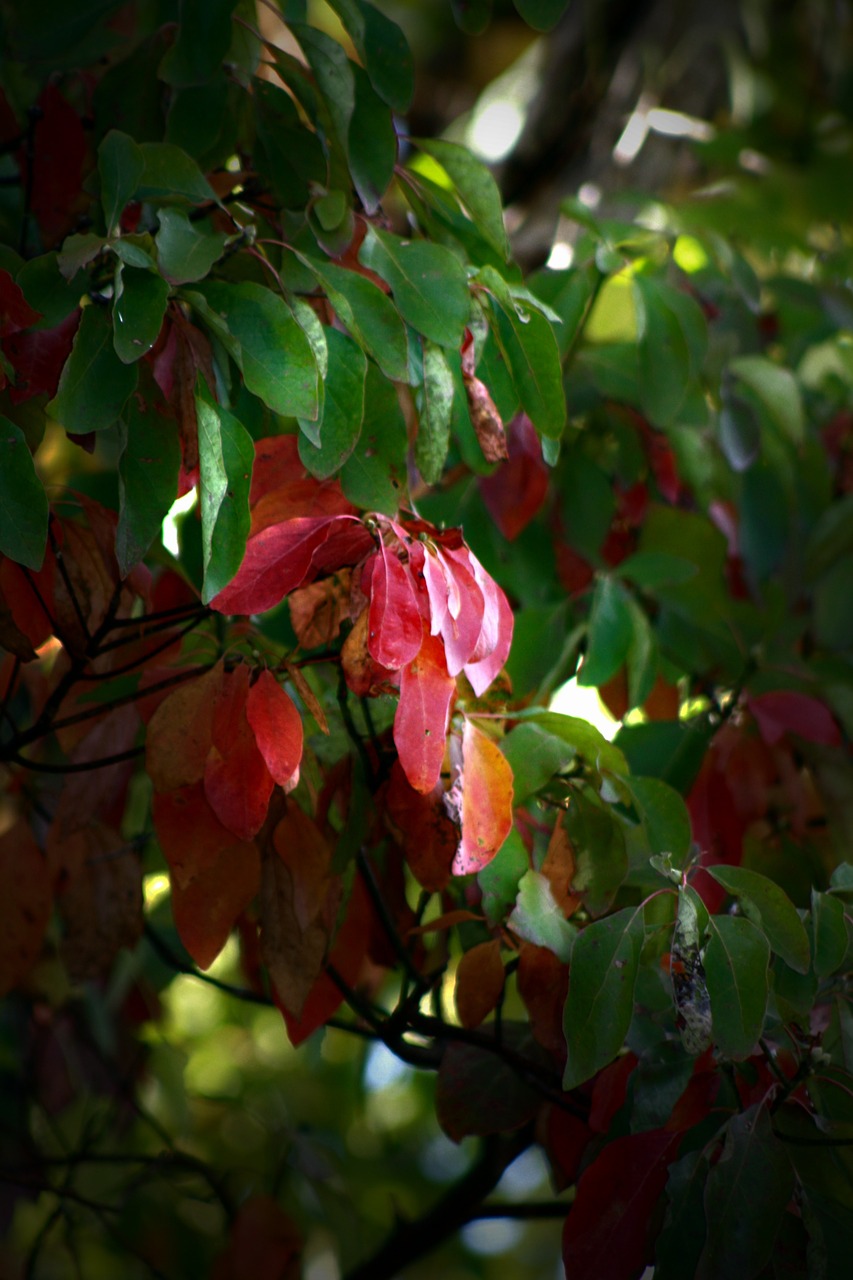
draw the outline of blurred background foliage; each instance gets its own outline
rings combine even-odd
[[[730,322],[756,352],[771,348],[781,325],[792,338],[788,350],[819,420],[849,407],[853,385],[853,315],[850,304],[853,93],[853,5],[833,0],[572,0],[552,31],[537,33],[506,0],[411,0],[382,6],[406,31],[418,69],[408,132],[463,141],[495,167],[515,254],[525,269],[566,268],[593,249],[609,274],[608,252],[655,253],[655,232],[677,233],[675,259],[707,306],[714,307],[720,265],[707,257],[710,244],[741,288],[741,306]],[[16,1203],[0,1253],[0,1270],[47,1280],[206,1275],[221,1245],[226,1210],[249,1193],[274,1194],[306,1228],[304,1280],[338,1280],[387,1236],[399,1214],[416,1216],[470,1168],[478,1142],[451,1143],[436,1125],[433,1077],[400,1063],[380,1046],[328,1027],[296,1051],[287,1043],[277,1010],[229,995],[228,984],[244,987],[232,941],[203,981],[174,971],[187,961],[169,919],[167,882],[154,856],[144,883],[149,920],[161,943],[145,941],[119,964],[105,989],[92,986],[29,1036],[21,1058],[22,1009],[11,999],[0,1010],[0,1110],[6,1161],[25,1159],[29,1137],[18,1124],[32,1079],[39,1078],[43,1104],[35,1136],[67,1182],[63,1206],[33,1185],[31,1198]],[[407,1278],[561,1280],[560,1221],[509,1217],[477,1220],[405,1273]],[[579,409],[625,374],[618,357],[637,335],[630,265],[599,292],[569,387],[570,408]],[[540,657],[542,635],[564,636],[567,608],[528,567],[542,553],[543,535],[533,528],[512,546],[504,574],[523,605],[510,667],[523,687],[550,676]],[[58,439],[43,446],[38,462],[48,480],[100,491],[113,481],[101,457],[90,459]],[[127,129],[143,112],[153,70],[140,66],[103,87],[94,107]],[[505,1173],[494,1199],[511,1206],[550,1197],[549,1175],[539,1151],[529,1150]],[[757,502],[749,571],[759,579],[773,567],[773,485]],[[177,3],[81,7],[80,43],[90,18],[110,9],[153,30],[177,16]],[[707,456],[684,454],[678,462],[698,493],[718,491],[721,473]],[[489,516],[474,496],[464,510],[466,534],[489,566]],[[16,40],[39,36],[62,0],[14,16]],[[457,519],[464,494],[452,489],[423,501],[425,515]],[[587,529],[581,483],[561,500],[581,544]],[[6,71],[23,99],[44,69],[29,65]],[[838,618],[827,603],[827,629],[845,641],[852,627],[847,605]],[[331,10],[310,0],[309,21],[340,34]],[[40,986],[60,1007],[62,972],[40,973]],[[47,55],[55,68],[71,65],[77,52],[56,47]],[[836,599],[853,590],[848,567],[828,589]],[[588,521],[608,526],[607,497],[603,512],[592,503]],[[274,16],[259,2],[256,20],[266,30]],[[443,992],[448,1019],[454,1019],[451,980]],[[616,353],[609,374],[595,347]],[[510,983],[506,1017],[518,999]]]

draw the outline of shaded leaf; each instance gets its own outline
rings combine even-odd
[[[504,966],[500,954],[500,943],[496,938],[477,945],[464,953],[457,967],[455,978],[454,996],[457,1013],[462,1027],[477,1028],[495,1008],[503,993],[505,980]]]
[[[143,142],[138,147],[143,159],[144,168],[135,193],[139,200],[183,200],[196,205],[209,201],[216,202],[217,197],[195,160],[179,147],[167,142]]]
[[[357,344],[335,329],[327,328],[325,334],[328,350],[328,371],[325,377],[322,411],[315,428],[318,440],[312,440],[302,431],[299,440],[300,457],[311,474],[322,480],[337,473],[356,446],[361,433],[364,415],[367,360]]]
[[[796,972],[804,974],[808,972],[810,963],[809,943],[805,928],[793,904],[785,892],[765,876],[743,867],[709,866],[708,873],[734,895],[742,899],[745,912],[767,937],[771,947]]]
[[[586,655],[578,676],[578,684],[584,686],[599,686],[612,678],[627,659],[633,639],[633,620],[630,608],[630,598],[616,578],[603,574],[597,579],[591,607]]]
[[[226,234],[209,231],[203,223],[191,222],[184,210],[176,207],[166,207],[158,212],[159,227],[155,237],[157,247],[159,268],[165,278],[173,285],[178,285],[202,280],[222,255],[229,238]]]
[[[350,170],[357,193],[368,214],[375,213],[393,177],[397,156],[397,137],[391,112],[372,86],[368,75],[358,66],[352,65],[355,95],[347,140]]]
[[[361,434],[357,444],[341,469],[340,480],[345,495],[356,506],[390,515],[396,514],[398,507],[405,503],[407,442],[405,423],[395,389],[373,364],[368,363],[365,393],[365,410]]]
[[[145,167],[144,156],[134,139],[126,133],[112,128],[105,136],[98,147],[98,168],[100,177],[101,199],[108,236],[113,233],[119,221],[120,214],[136,191]]]
[[[391,299],[371,280],[355,271],[305,257],[301,259],[321,282],[334,309],[352,335],[373,358],[388,379],[405,382],[409,379],[408,339],[406,329]]]
[[[19,818],[0,837],[0,885],[4,906],[4,925],[0,939],[0,995],[5,995],[26,978],[41,953],[42,942],[50,917],[53,897],[46,860],[37,845],[28,824]]]
[[[843,963],[847,950],[847,931],[843,903],[839,898],[812,889],[811,900],[813,935],[813,968],[818,977],[826,977],[838,970]]]
[[[409,108],[414,90],[413,60],[405,36],[399,27],[379,9],[363,0],[330,0],[331,6],[340,17],[365,67],[375,90],[395,111],[405,113]]]
[[[763,1029],[768,993],[768,971],[770,948],[764,935],[748,920],[735,917],[711,916],[708,923],[709,939],[704,952],[704,965],[713,1018],[714,1039],[721,1053],[730,1058],[745,1058],[752,1052]]]
[[[499,1056],[481,1047],[451,1041],[445,1048],[437,1076],[435,1101],[437,1118],[441,1127],[452,1141],[459,1142],[466,1136],[507,1132],[520,1127],[534,1115],[540,1104],[539,1094],[523,1081],[515,1070]],[[523,1045],[517,1043],[526,1029],[504,1024],[504,1038],[518,1051]]]
[[[209,803],[219,821],[240,840],[249,841],[260,830],[266,816],[273,785],[273,780],[247,718],[249,668],[241,663],[230,674],[226,673],[216,693],[213,706],[211,745],[204,767],[204,789]]]
[[[48,529],[49,509],[46,494],[36,472],[32,456],[23,432],[7,418],[0,414],[0,553],[32,570],[40,569],[44,559]]]
[[[783,1214],[794,1188],[794,1174],[784,1147],[774,1135],[767,1106],[761,1102],[728,1121],[724,1148],[719,1160],[710,1169],[705,1191],[705,1207],[708,1235],[696,1272],[696,1280],[741,1280],[758,1275],[770,1258]]]
[[[118,464],[119,492],[119,513],[115,549],[120,571],[123,577],[140,561],[159,534],[164,520],[176,496],[181,462],[181,452],[175,419],[166,413],[163,401],[142,403],[135,397],[128,403],[121,425],[123,448]]]
[[[633,1014],[634,989],[644,934],[642,909],[626,908],[611,916],[588,925],[575,940],[564,1021],[568,1055],[563,1082],[564,1089],[573,1088],[587,1080],[616,1056],[623,1045]]]
[[[62,424],[68,433],[83,434],[108,428],[117,420],[136,385],[138,372],[135,366],[122,363],[114,351],[113,330],[108,310],[96,304],[83,308],[71,353],[62,371],[56,396],[46,407],[46,412]]]
[[[117,273],[113,309],[113,341],[116,354],[123,363],[131,364],[147,353],[156,341],[162,326],[170,290],[167,281],[154,272],[124,265]]]

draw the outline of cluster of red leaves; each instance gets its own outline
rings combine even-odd
[[[260,445],[252,481],[252,524],[243,562],[232,583],[215,597],[211,605],[222,613],[258,614],[271,608],[292,592],[302,592],[320,579],[326,583],[298,613],[301,633],[309,632],[316,614],[335,601],[338,624],[344,615],[340,605],[340,571],[352,570],[349,606],[353,627],[344,645],[343,665],[349,687],[361,697],[390,688],[400,689],[393,736],[402,767],[412,787],[424,794],[432,791],[441,775],[450,715],[457,690],[457,678],[463,673],[479,698],[502,670],[511,645],[513,616],[505,595],[455,530],[441,532],[416,518],[393,519],[381,514],[357,518],[334,482],[320,483],[303,473],[292,437],[280,437]]]
[[[792,840],[816,837],[808,824],[823,817],[823,806],[811,771],[804,766],[796,741],[836,747],[840,741],[840,730],[827,706],[816,698],[789,689],[754,695],[714,737],[688,799],[694,837],[703,852],[699,865],[741,864],[745,839],[751,831],[772,844],[776,828],[784,828]],[[692,882],[711,912],[718,910],[725,897],[725,890],[701,869]]]

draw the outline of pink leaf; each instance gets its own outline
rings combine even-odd
[[[265,670],[249,690],[246,705],[246,717],[255,737],[258,748],[274,781],[284,787],[292,787],[297,781],[303,746],[303,728],[301,719],[293,702],[272,674]]]
[[[401,669],[400,698],[395,718],[393,734],[401,765],[411,786],[422,795],[430,792],[439,780],[445,747],[450,711],[456,688],[455,679],[448,674],[443,645],[440,638],[430,635],[424,623],[421,648],[416,658]]]
[[[464,874],[481,870],[492,859],[507,837],[512,827],[513,777],[511,767],[495,742],[466,720],[463,738],[461,788],[462,792],[461,815],[462,838],[453,863],[454,874]]]
[[[807,695],[789,689],[762,694],[748,699],[748,706],[758,726],[761,736],[768,745],[774,745],[787,733],[793,733],[809,741],[836,746],[840,740],[840,733],[831,713],[825,704]]]
[[[382,543],[376,556],[370,586],[368,647],[371,657],[385,667],[396,671],[416,658],[421,648],[421,619],[417,598],[411,577],[394,550]]]
[[[481,696],[504,667],[510,651],[513,633],[514,616],[504,593],[497,585],[493,583],[496,597],[498,620],[498,632],[496,644],[493,650],[480,660],[466,664],[464,671],[477,697]]]
[[[448,615],[441,626],[441,634],[444,640],[449,674],[456,676],[472,658],[480,635],[485,609],[483,595],[475,579],[471,568],[467,549],[463,547],[457,550],[441,549],[438,554],[444,568],[448,584]]]
[[[431,634],[436,635],[440,634],[448,614],[448,584],[444,569],[437,556],[426,550],[424,554],[423,572],[428,596],[431,621]]]

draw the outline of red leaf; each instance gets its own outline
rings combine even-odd
[[[216,816],[239,840],[250,840],[264,823],[274,783],[246,716],[249,670],[245,664],[241,664],[222,682],[214,704],[212,742],[204,772],[205,793]]]
[[[21,818],[0,837],[0,892],[3,904],[3,928],[0,934],[0,996],[4,995],[26,978],[41,953],[42,940],[50,918],[52,902],[52,891],[46,863],[26,822]]]
[[[263,613],[276,605],[290,592],[312,577],[312,556],[341,522],[362,528],[356,517],[340,516],[303,517],[268,526],[249,538],[244,559],[237,574],[230,584],[211,601],[212,607],[222,613],[241,614]],[[363,540],[354,535],[342,550],[342,557],[334,568],[356,563],[363,553]]]
[[[297,1226],[272,1198],[264,1195],[254,1195],[242,1204],[232,1225],[230,1239],[227,1247],[214,1264],[209,1280],[242,1280],[249,1275],[254,1280],[298,1280],[302,1247],[301,1235]]]
[[[373,658],[383,666],[396,671],[416,658],[421,647],[421,619],[416,595],[410,574],[402,564],[395,550],[382,543],[374,559],[370,587],[368,647]]]
[[[544,1122],[543,1144],[551,1166],[557,1190],[563,1190],[576,1181],[582,1158],[592,1135],[584,1121],[563,1108],[552,1104],[547,1111]]]
[[[22,291],[7,270],[0,270],[0,338],[4,338],[37,322],[41,317],[41,313],[35,311],[28,303]]]
[[[456,828],[447,815],[443,802],[443,789],[438,785],[425,794],[415,790],[409,782],[398,759],[393,763],[383,806],[401,841],[406,862],[419,884],[432,892],[441,892],[449,882],[451,864],[459,840]]]
[[[16,378],[15,385],[9,388],[9,396],[12,404],[19,404],[37,394],[55,395],[61,372],[70,353],[81,313],[78,309],[73,312],[55,328],[14,333],[4,341],[4,349],[15,369]]]
[[[593,1085],[590,1113],[588,1122],[591,1129],[596,1132],[605,1134],[609,1132],[613,1119],[624,1103],[627,1093],[628,1081],[638,1062],[637,1056],[630,1052],[611,1063],[598,1074]]]
[[[495,742],[466,719],[462,749],[463,769],[457,784],[462,790],[461,815],[462,838],[453,863],[454,874],[464,874],[481,870],[492,859],[507,837],[512,826],[513,777],[511,767]]]
[[[438,555],[444,569],[448,593],[448,609],[441,626],[441,634],[444,641],[448,671],[453,676],[457,676],[472,658],[480,636],[485,610],[483,595],[475,579],[467,548],[439,550]]]
[[[198,965],[203,968],[209,966],[223,948],[238,917],[257,893],[260,882],[260,859],[257,847],[253,842],[238,841],[215,817],[200,783],[152,797],[152,815],[160,846],[170,870],[173,915],[182,943]]]
[[[402,669],[400,680],[400,698],[395,717],[393,735],[400,763],[411,786],[420,793],[428,793],[435,787],[440,777],[451,707],[456,689],[456,681],[448,674],[443,643],[439,638],[431,635],[423,622],[421,646],[416,658]]]
[[[515,540],[541,508],[547,495],[548,485],[548,469],[542,457],[541,442],[527,414],[521,413],[508,426],[509,460],[489,476],[480,478],[478,483],[486,507],[504,537],[509,541]]]
[[[563,1259],[567,1274],[574,1280],[635,1280],[652,1256],[653,1241],[650,1225],[655,1219],[654,1211],[666,1184],[668,1164],[675,1158],[681,1135],[657,1130],[620,1137],[608,1144],[579,1180],[575,1199],[565,1225],[563,1237]]]
[[[254,734],[259,750],[275,783],[291,789],[298,781],[303,745],[303,727],[298,711],[288,695],[269,671],[263,670],[256,683],[249,689],[246,705],[246,716]]]
[[[840,741],[840,733],[831,713],[825,704],[810,696],[791,690],[782,690],[762,694],[748,699],[748,706],[757,723],[762,737],[768,745],[775,745],[788,733],[793,733],[809,741],[836,746]]]
[[[344,920],[327,961],[349,987],[355,988],[365,956],[370,934],[371,909],[361,877],[355,880]],[[338,985],[324,971],[315,982],[298,1019],[279,1003],[291,1044],[298,1046],[334,1014],[343,1001],[343,995]]]
[[[167,792],[202,781],[212,741],[214,705],[225,677],[221,661],[205,674],[180,686],[161,702],[151,718],[146,734],[146,768],[156,791]]]
[[[524,942],[521,947],[517,976],[518,990],[528,1012],[532,1033],[539,1043],[561,1061],[565,1060],[565,1038],[563,1028],[563,1014],[568,988],[568,967],[547,948]]]
[[[77,113],[53,84],[46,86],[38,101],[41,115],[35,126],[32,149],[22,147],[18,154],[24,186],[30,185],[30,207],[39,225],[44,249],[53,248],[73,226],[78,213],[89,201],[82,189],[88,147],[85,130]]]

